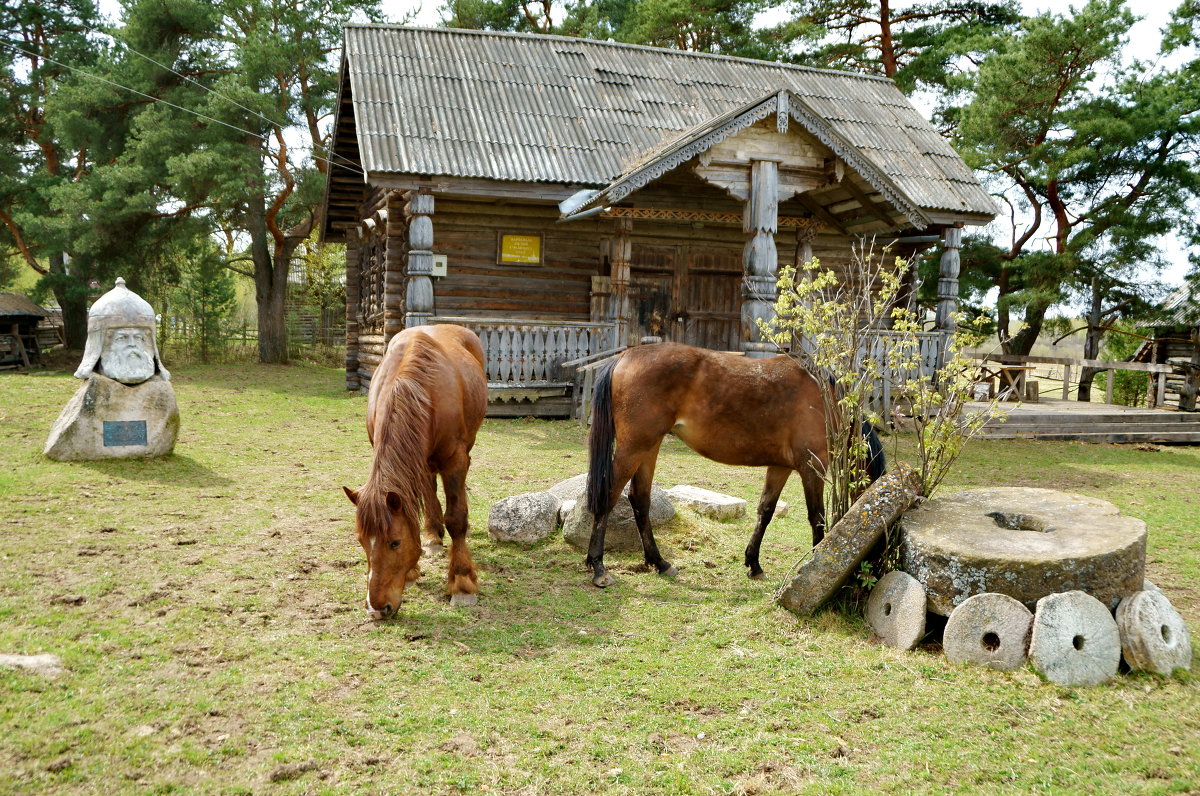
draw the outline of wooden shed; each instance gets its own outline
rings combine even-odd
[[[867,76],[738,58],[553,36],[364,25],[346,28],[322,234],[347,242],[347,387],[364,390],[389,338],[407,326],[453,321],[475,328],[485,344],[493,414],[569,414],[575,364],[651,337],[762,356],[771,353],[758,337],[756,320],[770,315],[778,266],[817,256],[827,266],[847,263],[853,239],[864,236],[894,243],[900,256],[943,242],[940,323],[948,326],[956,295],[961,226],[990,222],[996,207],[961,159],[890,81]]]
[[[51,314],[22,294],[0,293],[0,369],[28,368],[32,362],[40,362],[41,348],[60,342],[53,329],[39,330],[39,324]]]

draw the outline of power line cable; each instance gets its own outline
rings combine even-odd
[[[127,43],[101,31],[95,31],[107,36],[133,54],[195,85],[203,90],[252,114],[272,125],[278,123],[256,110],[252,109],[212,88],[203,84],[165,64],[135,49]],[[316,159],[327,163],[332,166],[337,165],[365,176],[360,167],[348,158],[331,151],[330,155],[341,159],[345,163],[339,164],[315,154],[311,155]]]
[[[266,154],[277,155],[269,147],[270,141],[269,137],[234,125],[122,84],[88,71],[57,60],[46,55],[32,52],[21,47],[7,42],[0,42],[0,45],[22,53],[33,58],[37,58],[109,85],[195,116],[258,139],[269,146],[265,147]],[[258,116],[273,125],[276,123],[266,117],[192,80],[165,66],[157,64],[179,76]],[[346,169],[364,177],[366,172],[352,166],[334,162],[313,153],[312,157],[331,166]],[[147,56],[137,53],[148,60],[157,63]]]

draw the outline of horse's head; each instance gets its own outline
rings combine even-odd
[[[366,555],[368,563],[366,609],[371,619],[383,619],[397,613],[406,584],[415,579],[418,572],[417,563],[421,553],[418,525],[401,496],[393,491],[364,494],[367,490],[355,491],[343,486],[347,496],[356,507],[356,536]]]

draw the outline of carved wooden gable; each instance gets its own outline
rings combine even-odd
[[[750,195],[750,166],[753,161],[772,161],[778,163],[778,201],[782,202],[796,195],[840,181],[844,174],[844,165],[834,152],[798,125],[784,125],[784,131],[774,118],[767,118],[717,143],[697,156],[693,169],[698,176],[744,202]]]

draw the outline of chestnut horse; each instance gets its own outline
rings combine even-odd
[[[367,433],[375,454],[366,484],[358,491],[342,487],[356,508],[356,533],[368,562],[366,611],[371,618],[383,619],[397,612],[405,586],[421,575],[417,562],[423,552],[440,552],[444,528],[449,530],[451,545],[448,566],[447,591],[453,604],[470,605],[477,602],[478,576],[466,540],[468,526],[466,481],[471,449],[486,412],[487,392],[482,345],[473,331],[452,324],[412,327],[393,337],[370,382],[367,413]],[[436,476],[440,474],[445,497],[444,514],[437,495]],[[424,514],[424,546],[419,527]]]
[[[593,584],[603,588],[615,582],[602,564],[607,517],[632,477],[629,497],[641,538],[646,563],[672,577],[676,570],[658,551],[649,522],[650,491],[660,446],[665,435],[670,432],[703,457],[725,464],[767,467],[766,479],[759,503],[757,524],[743,556],[751,578],[765,577],[759,562],[760,545],[783,488],[793,470],[800,473],[815,546],[824,537],[823,472],[828,463],[825,417],[826,389],[793,359],[786,356],[755,359],[673,343],[661,343],[630,348],[598,374],[589,442],[590,452],[587,507],[595,516],[586,564],[593,569]],[[872,481],[884,472],[883,450],[873,427],[863,424],[870,449],[868,469]]]

